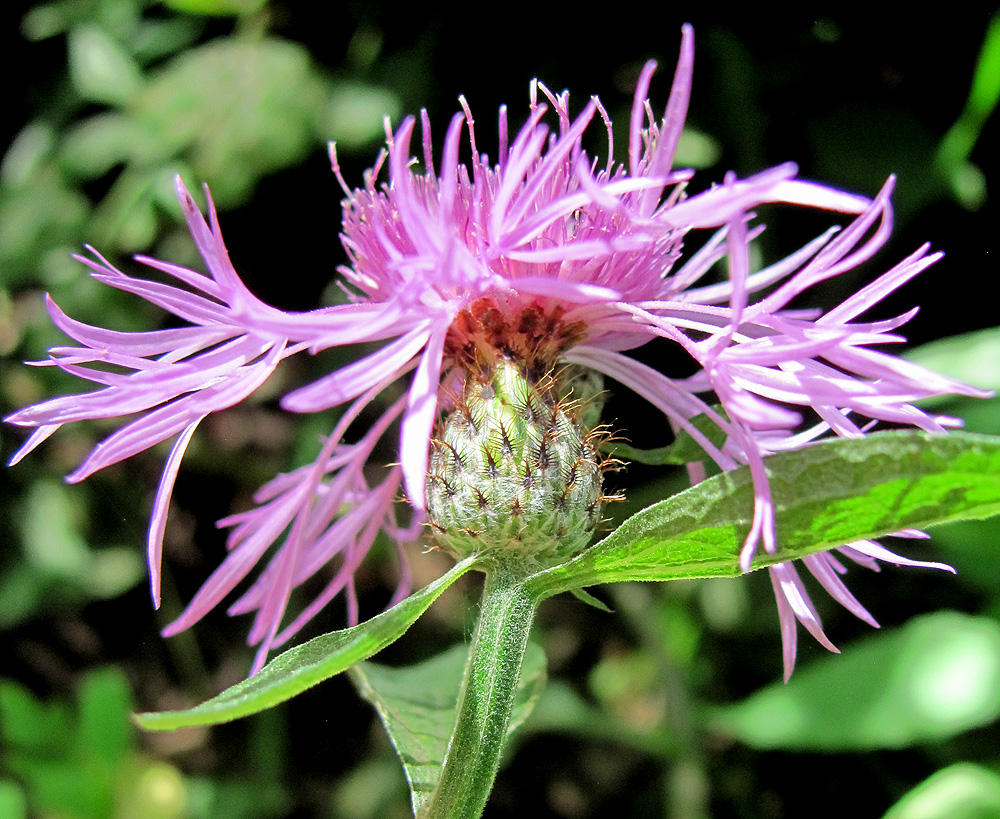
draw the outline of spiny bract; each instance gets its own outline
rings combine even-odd
[[[488,372],[468,377],[461,397],[456,400],[454,409],[440,422],[433,445],[427,484],[428,517],[438,544],[460,558],[470,554],[518,554],[544,562],[563,559],[584,549],[601,517],[603,465],[595,444],[600,432],[586,431],[579,422],[580,403],[556,400],[557,382],[564,385],[565,379],[546,378],[531,384],[512,361],[500,357]]]

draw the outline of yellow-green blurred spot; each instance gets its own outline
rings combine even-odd
[[[748,614],[750,603],[746,583],[734,582],[729,578],[709,578],[699,582],[698,599],[703,616],[710,627],[721,632],[731,631],[744,621]]]
[[[685,126],[682,132],[677,145],[675,165],[699,169],[711,167],[717,163],[721,155],[721,146],[714,138],[705,133]]]
[[[22,789],[16,783],[6,780],[0,780],[0,815],[6,819],[27,819],[28,813],[27,799]]]
[[[136,798],[146,805],[148,809],[146,815],[159,817],[178,816],[182,814],[184,808],[185,796],[183,780],[176,769],[165,763],[159,763],[149,767],[139,779]]]

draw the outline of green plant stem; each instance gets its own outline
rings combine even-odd
[[[463,682],[459,695],[456,722],[446,754],[440,779],[431,801],[420,819],[478,819],[482,813],[495,779],[504,745],[531,624],[537,600],[525,590],[522,580],[524,571],[519,567],[494,566],[488,572],[478,621],[470,648]]]

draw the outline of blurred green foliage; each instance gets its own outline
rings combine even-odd
[[[31,805],[33,816],[90,819],[178,819],[186,815],[182,780],[175,768],[140,756],[135,747],[135,730],[130,722],[131,696],[126,678],[114,668],[90,672],[79,685],[75,707],[62,702],[41,702],[20,685],[0,679],[0,732],[5,750],[0,767],[7,779],[8,788],[20,788],[24,805]]]
[[[139,749],[137,733],[130,716],[134,704],[127,679],[117,668],[91,670],[80,680],[73,705],[59,700],[40,700],[20,684],[0,678],[0,737],[4,751],[0,764],[0,815],[7,819],[30,815],[44,819],[255,819],[283,815],[289,797],[272,775],[241,781],[221,777],[213,781],[184,776],[173,764],[153,758]]]
[[[901,747],[938,741],[996,721],[1000,715],[1000,625],[992,620],[944,612],[914,618],[892,634],[873,636],[853,645],[843,656],[831,655],[796,673],[787,685],[779,682],[757,692],[746,701],[716,710],[710,722],[716,730],[757,748],[838,751],[852,751]]]
[[[392,91],[353,79],[345,82],[327,75],[302,45],[267,34],[265,2],[178,2],[167,4],[178,12],[235,16],[233,33],[198,42],[205,25],[197,16],[151,17],[149,0],[63,0],[33,8],[22,25],[29,39],[65,38],[68,66],[65,84],[33,121],[26,124],[6,152],[0,172],[0,266],[9,285],[34,272],[39,260],[55,252],[74,252],[86,239],[106,252],[146,250],[179,215],[172,179],[179,172],[193,189],[203,180],[212,180],[213,197],[223,210],[248,202],[261,178],[302,161],[311,150],[331,139],[349,153],[381,136],[383,116],[397,116],[401,103]],[[100,179],[101,195],[94,197],[87,188]]]
[[[957,763],[934,774],[907,794],[886,814],[884,819],[992,819],[1000,814],[1000,776],[995,770],[969,763]]]
[[[139,554],[133,547],[114,545],[92,550],[83,536],[85,510],[66,486],[52,481],[38,481],[26,492],[20,517],[22,557],[0,577],[0,629],[9,628],[27,619],[68,604],[115,597],[132,588],[145,578],[145,567]]]

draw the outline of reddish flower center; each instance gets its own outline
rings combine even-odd
[[[504,311],[492,297],[481,297],[457,315],[447,334],[444,350],[446,359],[467,372],[490,372],[499,357],[504,357],[520,365],[527,378],[537,380],[552,370],[563,352],[584,338],[586,325],[581,321],[568,322],[564,320],[565,308],[559,304],[547,310],[537,302],[518,310]]]

